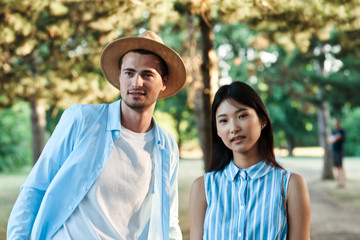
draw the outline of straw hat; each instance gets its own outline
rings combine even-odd
[[[102,72],[105,77],[112,85],[118,89],[120,89],[119,76],[119,70],[118,63],[120,58],[129,51],[140,49],[149,51],[154,53],[161,57],[166,62],[168,69],[168,75],[169,77],[164,91],[160,93],[158,98],[167,98],[177,93],[185,85],[186,73],[185,66],[180,56],[172,49],[164,44],[160,37],[155,33],[151,31],[145,31],[137,37],[126,37],[118,39],[112,42],[105,47],[101,55],[100,63]]]

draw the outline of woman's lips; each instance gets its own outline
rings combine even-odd
[[[231,142],[239,143],[243,141],[244,141],[245,137],[246,136],[238,136],[231,138]]]

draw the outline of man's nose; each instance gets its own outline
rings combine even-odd
[[[137,74],[134,76],[133,83],[133,87],[136,88],[141,88],[143,85],[143,80],[141,74]]]

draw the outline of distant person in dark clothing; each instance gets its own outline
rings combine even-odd
[[[346,134],[344,129],[342,129],[340,120],[335,118],[334,123],[334,129],[330,138],[330,142],[332,145],[332,151],[333,165],[337,168],[338,174],[338,187],[345,187],[346,178],[345,177],[345,172],[343,168],[344,143]]]

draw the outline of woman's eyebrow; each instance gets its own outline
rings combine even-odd
[[[236,113],[240,113],[240,112],[248,110],[247,108],[240,108],[236,111],[234,112]],[[217,118],[224,117],[228,115],[224,113],[225,114],[220,114],[215,117]]]
[[[248,110],[247,108],[240,108],[235,112],[237,113]]]

